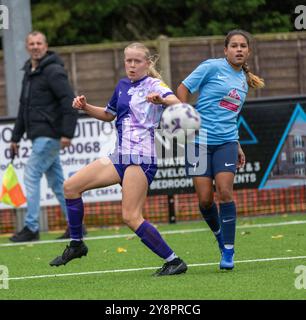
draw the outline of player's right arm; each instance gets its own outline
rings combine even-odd
[[[190,93],[189,91],[183,83],[182,83],[178,86],[177,91],[177,95],[178,99],[184,103],[186,103],[188,101]]]
[[[103,121],[110,122],[114,120],[116,116],[110,113],[105,111],[106,108],[96,106],[88,104],[85,95],[80,95],[82,96],[78,96],[74,99],[72,104],[73,108],[84,111],[90,116]]]
[[[204,61],[190,74],[184,79],[177,89],[177,97],[183,102],[187,102],[192,94],[201,90],[201,86],[205,85],[213,74],[215,73],[218,65],[218,59],[211,59]]]

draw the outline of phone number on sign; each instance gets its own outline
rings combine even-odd
[[[88,154],[89,153],[100,153],[101,149],[100,147],[100,143],[97,141],[93,141],[95,142],[91,142],[81,143],[82,142],[72,144],[68,147],[65,148],[60,151],[60,155],[71,154],[79,153],[78,154],[84,153]],[[23,146],[18,149],[18,152],[16,156],[18,158],[29,158],[31,153],[32,147],[33,146]],[[10,160],[11,158],[11,152],[10,148],[6,148],[4,151],[4,155],[6,159]]]

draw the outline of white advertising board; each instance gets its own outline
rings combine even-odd
[[[105,122],[91,118],[79,118],[72,144],[70,147],[61,150],[60,157],[65,180],[81,168],[98,158],[106,156],[112,152],[114,148],[116,139],[116,131],[114,123]],[[2,177],[5,170],[11,161],[10,156],[10,143],[14,122],[8,122],[6,123],[0,123],[0,180],[2,189]],[[110,187],[88,191],[83,194],[83,202],[89,202],[114,201],[122,199],[121,187],[119,184]],[[25,165],[31,153],[32,142],[28,140],[24,136],[20,142],[19,155],[15,157],[13,164],[17,174],[20,183],[24,192],[25,190],[23,178]],[[48,187],[46,178],[44,176],[41,181],[41,206],[57,205],[58,203],[51,189]],[[0,209],[9,208],[7,205],[0,202]],[[26,207],[25,203],[22,207]]]

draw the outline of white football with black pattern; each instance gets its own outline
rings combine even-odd
[[[194,133],[195,131],[200,129],[201,119],[199,114],[194,107],[189,104],[185,103],[179,103],[166,107],[162,115],[160,123],[161,128],[164,135],[170,137],[176,137],[179,142],[182,142],[186,137]]]

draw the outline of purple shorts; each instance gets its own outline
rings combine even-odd
[[[113,164],[119,175],[122,183],[122,181],[124,177],[125,170],[131,165],[139,165],[142,169],[147,179],[149,185],[151,184],[157,171],[157,159],[154,157],[150,157],[135,155],[134,154],[124,155],[114,152],[113,154],[109,155],[109,158]]]

